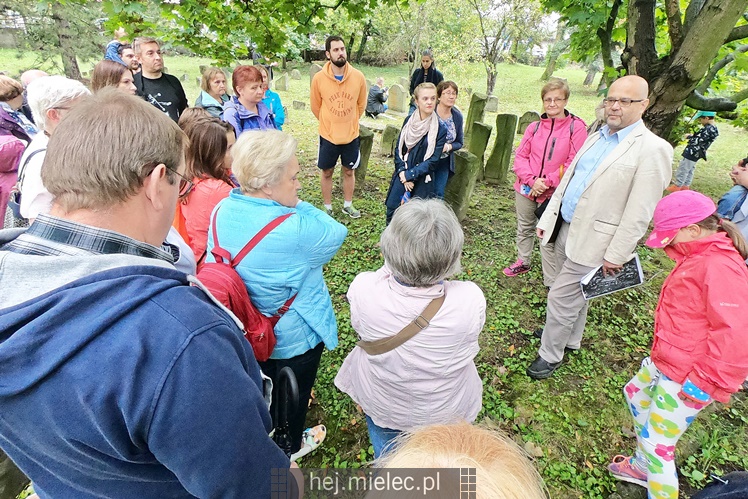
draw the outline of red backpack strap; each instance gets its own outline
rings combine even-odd
[[[229,252],[224,249],[220,247],[218,240],[217,233],[216,220],[218,209],[215,209],[212,216],[211,225],[213,229],[212,233],[213,247],[211,250],[211,254],[213,255],[217,263],[231,263],[231,256]]]
[[[264,227],[245,245],[231,262],[231,267],[236,267],[241,261],[261,240],[293,214],[294,213],[287,213],[274,219]],[[215,221],[214,223],[214,238],[215,236]]]

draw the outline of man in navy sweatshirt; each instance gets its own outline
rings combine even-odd
[[[263,394],[261,374],[249,343],[232,317],[190,278],[172,266],[178,250],[162,245],[173,218],[177,199],[192,185],[184,176],[184,134],[170,118],[142,100],[107,89],[80,103],[67,117],[50,140],[41,179],[55,198],[51,214],[39,216],[26,231],[15,229],[0,232],[0,446],[33,482],[37,494],[42,498],[205,497],[260,498],[271,497],[271,477],[290,467],[289,460],[268,436],[272,424]]]

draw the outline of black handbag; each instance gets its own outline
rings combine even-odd
[[[554,243],[558,235],[563,219],[560,213],[560,206],[559,208],[559,215],[557,216],[555,224],[551,235],[547,243]],[[549,197],[537,207],[534,211],[534,213],[538,220],[541,218],[547,207],[551,198]]]

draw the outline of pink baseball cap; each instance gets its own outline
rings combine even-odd
[[[653,248],[662,248],[669,244],[681,228],[700,222],[716,212],[716,206],[710,198],[696,191],[689,190],[675,192],[666,196],[659,201],[654,212],[654,229],[646,241],[646,245]]]

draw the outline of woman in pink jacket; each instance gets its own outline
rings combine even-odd
[[[582,119],[565,110],[570,93],[569,87],[565,80],[551,79],[541,90],[544,112],[540,121],[530,124],[527,128],[516,152],[513,170],[518,178],[514,184],[517,221],[517,237],[518,257],[517,261],[503,270],[506,276],[513,277],[530,271],[531,256],[535,239],[535,229],[538,219],[535,214],[536,209],[546,200],[550,198],[560,181],[564,168],[569,166],[576,153],[582,146],[587,137],[586,126]],[[540,247],[544,280],[544,284],[550,288],[558,271],[553,244]]]
[[[649,247],[664,247],[665,253],[677,263],[663,285],[655,315],[654,340],[650,356],[644,360],[638,373],[625,385],[624,394],[633,417],[638,446],[633,457],[616,456],[608,468],[614,477],[649,488],[649,496],[664,499],[678,499],[678,479],[674,459],[675,445],[702,409],[715,400],[727,404],[731,395],[739,390],[748,373],[748,329],[744,326],[748,309],[748,269],[744,261],[748,255],[748,249],[738,227],[714,214],[717,208],[711,199],[695,191],[680,191],[667,196],[658,203],[654,215],[654,230],[646,242]]]
[[[206,256],[208,229],[212,212],[217,203],[227,197],[236,184],[231,177],[231,147],[236,140],[233,127],[229,124],[212,117],[197,117],[185,125],[179,120],[191,142],[186,154],[186,159],[188,171],[193,179],[194,189],[181,200],[180,208],[188,238],[188,242],[194,254],[199,269]]]

